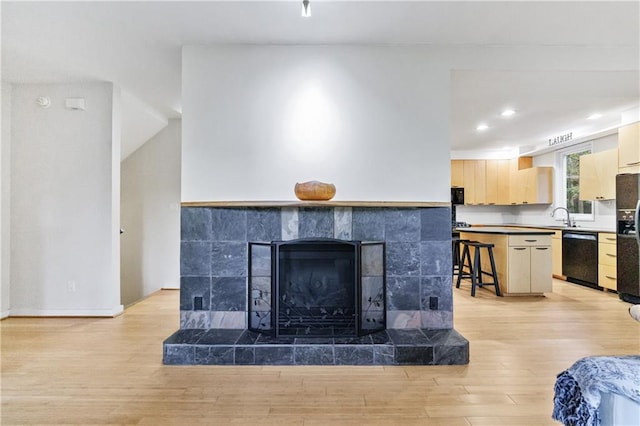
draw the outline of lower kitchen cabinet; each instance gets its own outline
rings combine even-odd
[[[617,261],[616,234],[612,233],[598,233],[598,286],[612,290],[617,290]]]
[[[507,286],[507,293],[543,293],[552,291],[552,257],[551,238],[538,236],[529,238],[513,237],[509,237],[509,261],[508,265],[509,271],[509,276]]]
[[[495,244],[494,254],[501,292],[505,295],[525,295],[552,292],[552,231],[533,231],[531,235],[523,233],[522,229],[495,228],[500,230],[493,232],[481,233],[480,230],[472,232],[461,231],[460,238]],[[483,254],[481,258],[484,269],[488,268],[489,262]],[[542,236],[541,232],[548,232]]]
[[[562,279],[566,279],[562,273],[562,231],[556,231],[552,236],[551,245],[552,243],[552,270],[553,276]]]

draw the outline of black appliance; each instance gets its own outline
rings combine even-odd
[[[640,265],[639,250],[640,240],[637,232],[638,216],[640,209],[640,174],[618,174],[616,178],[616,204],[617,226],[617,290],[621,299],[630,303],[640,304]]]
[[[451,204],[454,205],[463,205],[464,203],[464,188],[458,187],[452,187],[451,190]]]
[[[564,230],[562,237],[562,273],[567,277],[567,281],[585,285],[590,287],[597,288],[598,274],[598,238],[597,233],[593,232],[570,230]]]

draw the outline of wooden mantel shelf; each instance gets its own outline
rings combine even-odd
[[[378,207],[395,208],[428,207],[451,207],[449,202],[404,201],[190,201],[181,203],[181,207],[284,207]]]

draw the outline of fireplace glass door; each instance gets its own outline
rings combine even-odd
[[[314,337],[355,336],[384,330],[386,321],[384,266],[384,243],[366,243],[329,239],[306,239],[272,243],[270,248],[264,243],[249,243],[250,272],[249,285],[249,327],[255,331],[268,332],[280,336]],[[270,267],[266,259],[267,255],[271,258]]]

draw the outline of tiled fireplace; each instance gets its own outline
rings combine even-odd
[[[180,329],[164,342],[164,364],[231,364],[246,365],[283,364],[287,365],[376,364],[464,364],[468,362],[468,342],[454,330],[452,309],[450,208],[439,206],[390,206],[386,203],[346,205],[342,203],[269,205],[211,204],[181,207],[181,270]],[[380,281],[384,283],[383,323],[371,334],[357,332],[350,336],[316,333],[311,338],[302,331],[276,334],[271,326],[262,330],[251,325],[250,317],[256,310],[251,290],[257,285],[266,286],[272,279],[265,273],[252,275],[250,246],[267,248],[288,242],[327,239],[365,245],[369,242],[383,242],[384,251]]]

